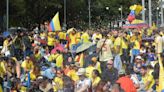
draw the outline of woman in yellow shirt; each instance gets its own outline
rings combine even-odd
[[[53,84],[54,88],[53,86],[54,92],[58,92],[63,89],[63,83],[64,85],[63,80],[63,72],[61,70],[57,70],[57,77],[55,77],[53,81]]]
[[[41,73],[40,72],[40,68],[36,66],[34,66],[34,67],[30,72],[30,77],[33,82]]]
[[[54,47],[55,39],[53,35],[53,33],[49,33],[47,39],[48,43],[47,41],[47,45],[48,45],[50,50],[52,50]]]
[[[81,35],[81,41],[82,39],[83,43],[87,43],[91,41],[89,41],[90,39],[89,33],[88,35],[87,31]]]
[[[25,60],[22,62],[21,66],[24,70],[24,72],[27,72],[34,68],[33,60],[32,62],[29,56],[27,56]]]
[[[92,57],[92,59],[91,59],[93,63],[95,70],[96,68],[99,72],[99,73],[103,72],[101,70],[101,66],[100,62],[98,62],[96,57]]]
[[[72,65],[71,63],[70,70],[67,74],[67,76],[71,78],[74,82],[77,82],[79,80],[79,76],[77,74],[76,67],[73,63]]]
[[[98,85],[101,80],[100,76],[99,71],[95,69],[94,71],[93,69],[92,76],[92,89],[95,90],[95,89]]]

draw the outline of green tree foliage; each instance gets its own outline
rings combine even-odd
[[[8,0],[10,1],[9,5],[10,5],[9,9],[10,9],[9,15],[10,13],[10,26],[23,26],[28,27],[32,25],[32,24],[41,23],[44,21],[49,20],[54,16],[57,11],[61,12],[60,13],[60,19],[62,23],[63,21],[64,17],[64,0]],[[90,0],[91,2],[91,18],[92,23],[99,23],[102,21],[106,21],[106,22],[118,19],[120,19],[120,11],[117,9],[121,7],[122,4],[123,10],[123,17],[126,18],[129,12],[129,6],[133,4],[135,0]],[[88,23],[88,0],[66,0],[67,4],[67,22],[69,26],[75,26],[82,25]],[[6,0],[1,0],[0,7],[0,16],[4,16],[6,13]],[[109,10],[105,8],[109,6]]]

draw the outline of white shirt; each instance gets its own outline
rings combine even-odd
[[[157,36],[155,40],[156,46],[156,53],[162,53],[163,50],[162,43],[163,45],[162,38],[161,36]]]
[[[87,78],[86,78],[82,81],[83,80],[79,80],[76,86],[77,89],[80,89],[87,85],[89,86],[89,89],[91,87],[92,83],[91,79]],[[88,90],[87,88],[85,92],[88,92]]]
[[[113,59],[113,57],[112,53],[111,48],[113,48],[113,44],[111,40],[109,39],[106,40],[106,42],[105,39],[100,39],[102,40],[98,41],[97,46],[97,48],[101,49],[101,46],[102,48],[102,50],[99,54],[99,57],[100,61],[110,61],[108,60]],[[105,42],[104,46],[102,47],[103,43],[104,43],[105,40]]]

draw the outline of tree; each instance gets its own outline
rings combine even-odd
[[[39,24],[45,21],[46,20],[51,20],[52,18],[58,10],[60,13],[60,19],[62,24],[64,17],[63,18],[64,12],[63,14],[64,5],[64,1],[62,0],[9,0],[10,2],[10,26],[22,26],[29,27],[34,24]],[[129,13],[129,6],[130,6],[132,2],[128,2],[131,0],[91,0],[91,13],[92,23],[99,23],[100,21],[104,21],[108,22],[108,20],[111,21],[116,19],[119,17],[120,13],[118,10],[121,4],[123,6],[123,10],[124,18],[126,18],[128,13]],[[67,2],[67,22],[69,27],[74,26],[72,27],[82,25],[87,25],[88,21],[88,0],[66,0]],[[0,11],[0,15],[5,15],[5,2],[7,0],[1,0],[4,1],[4,2],[0,7],[2,7]],[[106,7],[109,7],[109,10],[106,10]]]

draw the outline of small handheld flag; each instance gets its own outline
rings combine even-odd
[[[59,19],[59,13],[58,11],[51,21],[49,25],[48,30],[49,32],[60,31],[61,31],[61,27]]]

